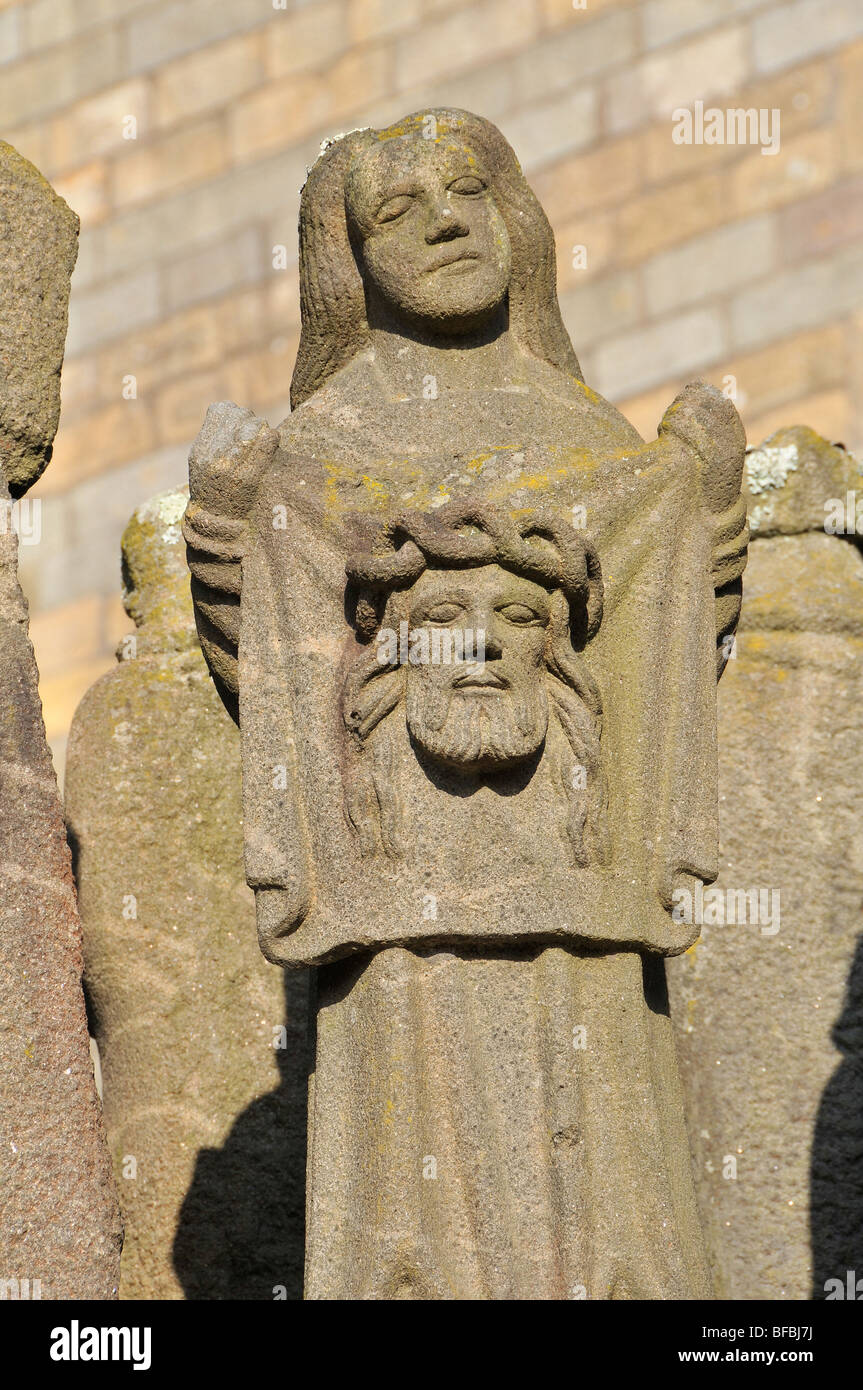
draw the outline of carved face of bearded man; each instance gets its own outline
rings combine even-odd
[[[412,643],[432,659],[408,664],[406,675],[406,718],[413,741],[430,760],[461,772],[496,772],[526,761],[542,747],[548,724],[548,700],[544,675],[544,661],[552,596],[542,586],[492,564],[470,569],[427,569],[412,589],[409,615]],[[446,661],[449,650],[473,655],[482,644],[484,634],[484,660]],[[417,645],[414,635],[426,629],[429,642]]]
[[[606,789],[601,760],[601,693],[579,654],[601,624],[602,580],[596,548],[553,514],[539,511],[519,522],[500,509],[468,498],[428,512],[404,512],[386,521],[369,549],[357,552],[346,562],[347,604],[359,641],[346,648],[347,663],[342,690],[342,713],[348,738],[343,769],[346,816],[359,837],[363,853],[402,856],[408,841],[403,777],[414,759],[405,758],[405,732],[419,760],[467,776],[491,777],[522,765],[530,776],[547,752],[551,781],[561,804],[565,830],[576,863],[605,862],[607,847],[605,816]]]

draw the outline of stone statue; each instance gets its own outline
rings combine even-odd
[[[715,389],[690,385],[666,411],[656,440],[646,444],[615,408],[586,386],[557,310],[552,232],[509,147],[492,124],[462,111],[436,110],[340,137],[324,148],[303,189],[300,218],[302,330],[289,418],[276,430],[235,405],[212,406],[190,457],[190,500],[185,523],[200,639],[219,688],[241,725],[246,870],[265,956],[283,966],[317,965],[316,1064],[310,1095],[306,1296],[314,1298],[687,1298],[711,1288],[697,1219],[662,960],[691,946],[698,929],[671,916],[676,889],[717,876],[716,685],[738,614],[747,535],[740,481],[746,441],[734,407]]]
[[[753,536],[739,633],[719,695],[721,874],[702,905],[702,936],[695,948],[673,961],[668,973],[702,1222],[719,1294],[731,1299],[819,1299],[844,1294],[849,1270],[863,1276],[863,958],[860,905],[863,894],[863,754],[858,726],[863,694],[863,555],[863,462],[804,427],[782,429],[748,454],[744,476]]]
[[[304,1182],[307,980],[296,970],[285,981],[263,961],[254,939],[254,904],[242,867],[239,735],[213,688],[197,641],[180,523],[189,493],[182,489],[154,497],[137,509],[122,537],[124,603],[137,628],[118,645],[119,664],[88,691],[73,720],[67,757],[66,811],[76,857],[88,1000],[102,1064],[105,1118],[126,1227],[119,1296],[125,1299],[173,1298],[272,1299],[280,1286],[297,1298],[301,1287]]]
[[[43,723],[36,664],[29,638],[27,605],[17,579],[17,540],[11,512],[49,462],[60,409],[60,372],[64,354],[70,281],[77,254],[78,219],[37,170],[0,140],[0,1079],[0,1281],[3,1298],[104,1299],[116,1298],[121,1244],[119,1214],[90,1052],[82,981],[81,933],[62,807]],[[37,538],[39,527],[32,523],[27,536]]]

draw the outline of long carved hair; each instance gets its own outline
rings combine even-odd
[[[602,582],[596,550],[567,524],[543,510],[518,523],[498,508],[459,500],[431,513],[405,512],[384,525],[373,553],[353,556],[347,563],[348,603],[359,638],[367,643],[348,671],[342,691],[342,713],[351,746],[345,769],[345,812],[365,855],[376,852],[379,842],[388,857],[400,857],[406,845],[405,807],[401,793],[395,740],[383,724],[405,700],[405,667],[381,664],[373,637],[382,626],[396,632],[409,615],[409,590],[429,565],[464,569],[494,563],[551,590],[552,600],[545,654],[546,684],[550,707],[565,737],[561,747],[553,754],[552,777],[566,807],[565,830],[576,864],[603,863],[608,859],[607,788],[601,757],[602,700],[600,692],[579,653],[600,626],[602,610]]]
[[[352,131],[327,144],[309,174],[301,195],[299,272],[300,276],[301,335],[291,387],[291,408],[299,406],[365,347],[369,338],[364,289],[355,246],[348,223],[345,193],[347,174],[355,158],[379,142],[408,135],[420,140],[432,117],[440,133],[464,141],[482,160],[492,195],[506,225],[511,245],[512,266],[508,297],[510,331],[523,349],[578,380],[583,380],[578,361],[562,321],[557,300],[554,238],[548,220],[524,177],[512,148],[493,124],[464,110],[435,109],[410,115],[389,128]]]

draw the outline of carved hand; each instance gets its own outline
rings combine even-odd
[[[190,499],[206,510],[228,518],[245,519],[249,514],[262,478],[272,462],[279,440],[278,433],[263,419],[231,402],[220,402],[209,407],[204,423],[192,447],[189,458]]]
[[[704,502],[710,513],[722,513],[739,499],[746,443],[742,423],[734,404],[716,388],[700,381],[686,386],[666,411],[659,428],[659,434],[672,434],[689,444],[702,461],[701,477]]]

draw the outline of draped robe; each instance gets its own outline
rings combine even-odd
[[[261,946],[279,964],[319,964],[315,1071],[310,1094],[307,1297],[552,1298],[686,1298],[710,1291],[694,1202],[661,957],[687,949],[698,930],[669,913],[674,889],[717,874],[716,715],[717,644],[736,623],[747,532],[738,485],[745,441],[733,406],[707,387],[688,388],[664,417],[657,441],[646,445],[618,412],[583,385],[540,363],[510,389],[453,393],[442,403],[390,392],[367,353],[312,396],[281,428],[281,447],[248,520],[230,520],[190,504],[186,529],[202,645],[220,682],[239,687],[247,877],[257,892]],[[611,855],[608,864],[575,867],[566,851],[548,758],[509,796],[483,786],[473,797],[455,798],[423,774],[404,736],[394,766],[412,831],[402,859],[363,855],[343,812],[345,739],[338,696],[357,641],[345,611],[345,561],[394,512],[469,496],[518,516],[539,505],[582,524],[599,553],[606,595],[602,623],[583,654],[603,700],[602,758],[608,784]]]

